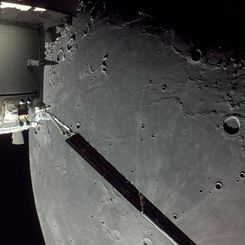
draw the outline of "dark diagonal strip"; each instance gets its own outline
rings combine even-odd
[[[80,155],[100,174],[120,193],[137,209],[153,222],[153,223],[176,243],[182,245],[194,245],[195,243],[186,235],[173,223],[156,207],[133,185],[114,167],[83,138],[80,134],[77,134],[66,140],[67,143]]]

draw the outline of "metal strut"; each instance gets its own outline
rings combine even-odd
[[[75,134],[70,127],[69,127],[55,116],[51,113],[47,111],[46,112],[46,113],[57,128],[61,134],[65,136],[66,138],[70,138],[71,136],[75,135]]]
[[[66,137],[66,142],[85,160],[101,175],[122,195],[139,211],[155,225],[162,232],[175,244],[184,245],[195,245],[195,243],[168,218],[151,202],[130,182],[109,162],[91,145],[78,133],[74,133],[70,128],[50,113],[49,114],[52,120],[61,133]]]

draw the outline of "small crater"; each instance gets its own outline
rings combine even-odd
[[[149,238],[145,238],[143,241],[143,245],[152,245],[152,242]]]
[[[149,80],[148,85],[151,85],[152,84],[152,80]]]
[[[19,101],[19,105],[21,105],[25,104],[25,100],[24,99],[20,99]]]
[[[191,57],[193,61],[197,62],[198,61],[202,58],[202,54],[201,50],[197,49],[192,49],[191,52]]]
[[[164,85],[162,85],[161,89],[164,93],[166,91],[167,87],[167,85],[165,83]]]
[[[142,124],[141,127],[143,130],[145,128],[145,124]]]
[[[243,172],[240,172],[239,176],[242,180],[243,179],[245,178],[245,171],[241,171]]]
[[[153,132],[151,136],[153,139],[155,136],[155,134]]]
[[[102,61],[101,67],[104,72],[108,71],[107,70],[107,62],[106,61],[108,60],[109,54],[107,53],[104,57]]]
[[[106,73],[107,71],[107,62],[106,62],[108,58],[108,55],[105,55],[102,62],[101,66],[102,72]]]
[[[173,217],[176,221],[178,219],[178,215],[176,214],[174,214]]]
[[[200,193],[203,193],[204,192],[204,188],[201,187],[199,190]]]
[[[229,116],[231,117],[226,118],[223,123],[223,127],[225,132],[230,135],[234,135],[238,133],[241,127],[241,126],[240,122],[238,118],[234,116]]]
[[[27,101],[26,101],[28,105],[31,105],[32,104],[32,100],[31,99],[27,99]]]
[[[79,122],[76,124],[76,128],[79,129],[80,129],[81,126]]]
[[[220,190],[224,187],[223,186],[222,182],[218,181],[220,182],[216,182],[215,185],[216,190]]]

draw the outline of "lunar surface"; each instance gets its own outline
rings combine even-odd
[[[245,110],[244,81],[245,61],[235,59],[232,52],[223,50],[219,47],[205,50],[197,48],[173,29],[149,27],[143,20],[148,17],[141,13],[137,18],[129,20],[100,11],[95,13],[79,11],[71,26],[57,27],[58,38],[53,42],[46,42],[46,58],[59,64],[45,67],[44,101],[55,115],[86,139],[171,220],[193,240],[200,245],[238,245],[245,244],[244,230],[245,220],[244,190],[245,186],[245,145],[244,136]],[[51,122],[45,122],[41,128],[30,131],[30,155],[32,180],[36,205],[46,245],[84,244],[89,245],[169,245],[173,243],[133,207],[73,150],[65,143],[65,139]]]

